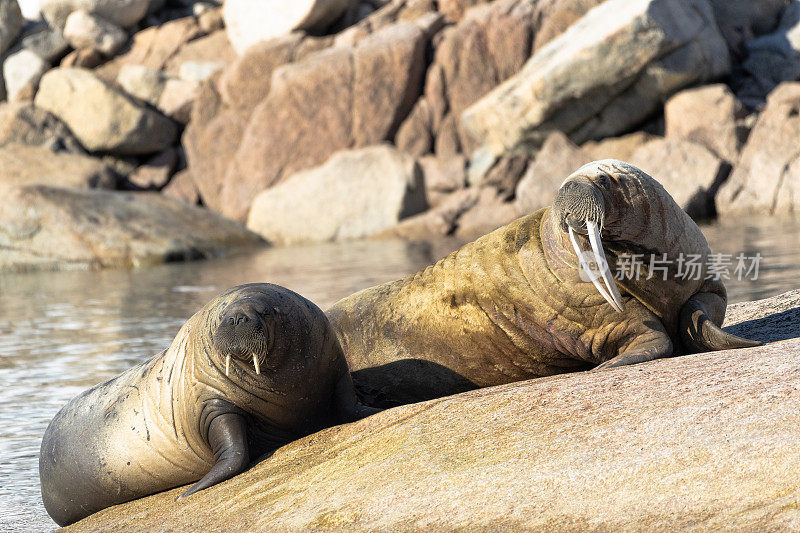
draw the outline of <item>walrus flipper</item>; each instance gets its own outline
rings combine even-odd
[[[692,353],[697,353],[730,349],[753,347],[760,346],[761,342],[742,338],[724,331],[712,320],[711,315],[706,309],[704,301],[715,296],[708,293],[700,293],[691,297],[682,308],[680,314],[680,336],[685,349]]]
[[[345,423],[354,422],[382,411],[382,409],[365,405],[358,400],[352,378],[350,373],[346,372],[337,383],[334,395],[334,404],[338,412],[340,422]]]
[[[669,337],[665,332],[661,335],[659,331],[654,331],[654,335],[649,336],[638,341],[628,347],[621,353],[609,360],[592,369],[592,371],[596,371],[651,361],[659,358],[671,356],[673,353],[673,345]]]
[[[244,471],[249,466],[249,452],[247,444],[247,429],[245,416],[238,408],[221,400],[216,400],[213,407],[214,411],[205,419],[209,419],[208,440],[215,456],[215,464],[206,475],[175,500],[184,498],[204,489],[226,480]],[[219,408],[225,409],[220,413]]]

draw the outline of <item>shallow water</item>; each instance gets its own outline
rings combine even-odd
[[[83,271],[0,275],[0,480],[0,531],[40,531],[54,528],[41,503],[38,482],[38,450],[43,431],[57,410],[79,392],[153,356],[168,345],[183,322],[216,294],[235,284],[267,281],[284,285],[315,301],[322,308],[359,289],[406,275],[433,262],[459,245],[454,240],[435,243],[367,242],[275,249],[224,260],[166,265],[139,270]],[[703,228],[714,252],[763,256],[758,280],[727,281],[731,303],[774,295],[800,286],[800,221],[771,219],[741,219]]]

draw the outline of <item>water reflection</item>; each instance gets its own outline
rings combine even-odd
[[[53,527],[41,504],[38,483],[38,449],[42,433],[55,412],[72,397],[88,387],[109,378],[164,349],[186,319],[222,290],[237,284],[268,281],[289,287],[314,301],[323,308],[360,289],[409,274],[429,264],[458,247],[459,242],[447,240],[435,243],[368,242],[273,249],[223,260],[161,266],[140,270],[83,271],[5,275],[0,278],[0,406],[0,531],[39,531]],[[728,281],[731,302],[765,297],[797,287],[800,253],[800,224],[791,220],[749,219],[703,227],[715,252],[754,254],[759,251],[763,257],[759,280]]]

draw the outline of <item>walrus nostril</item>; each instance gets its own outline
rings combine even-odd
[[[237,312],[231,319],[231,320],[234,325],[238,325],[243,323],[247,323],[250,319],[249,318],[245,313],[241,312]]]

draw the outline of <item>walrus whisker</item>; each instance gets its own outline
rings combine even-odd
[[[619,312],[623,312],[621,310],[598,280],[598,276],[595,275],[587,261],[583,256],[583,249],[582,251],[571,227],[569,227],[569,234],[572,244],[581,266],[587,273],[590,277],[593,284],[597,290],[612,307]]]
[[[260,375],[260,368],[258,358],[254,352],[253,355],[253,361],[256,374]]]
[[[605,253],[601,241],[600,232],[596,223],[592,221],[587,221],[587,230],[589,237],[591,246],[606,287],[610,293],[616,305],[612,304],[618,312],[622,312],[624,308],[624,304],[615,283],[607,261],[606,262]]]
[[[229,376],[230,363],[231,359],[231,355],[229,353],[226,357],[225,372],[226,376]]]

